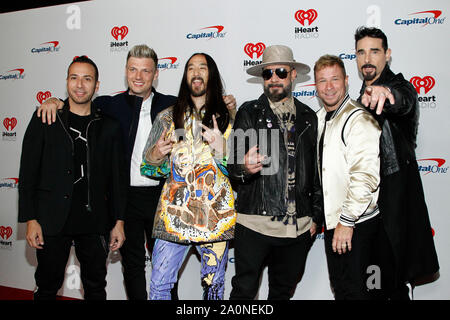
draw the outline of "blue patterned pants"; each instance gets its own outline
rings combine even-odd
[[[189,249],[190,245],[181,244],[157,239],[153,250],[152,259],[152,269],[150,285],[150,300],[171,300],[171,295],[170,291],[177,281],[178,273]],[[203,297],[204,300],[223,300],[224,292],[225,271],[228,258],[228,241],[198,244],[195,247],[201,257],[201,268],[200,273],[202,285],[204,290]]]

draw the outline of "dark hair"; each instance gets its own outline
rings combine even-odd
[[[355,40],[355,47],[356,49],[357,42],[363,38],[365,37],[378,38],[382,40],[382,46],[385,52],[388,48],[388,43],[387,38],[383,31],[377,28],[373,27],[369,28],[370,27],[360,26],[356,31],[354,36]]]
[[[194,53],[186,63],[177,99],[173,111],[173,116],[175,127],[175,129],[184,128],[184,124],[186,111],[192,112],[195,106],[191,98],[191,94],[187,80],[187,71],[189,62],[195,55],[203,55],[207,61],[208,73],[208,79],[206,93],[205,113],[202,122],[206,126],[213,129],[212,115],[215,115],[219,130],[224,133],[228,126],[230,119],[228,110],[222,96],[224,92],[222,80],[217,66],[212,57],[205,53]]]
[[[78,56],[74,57],[68,68],[68,73],[70,68],[74,63],[87,63],[93,66],[95,70],[95,80],[97,83],[99,76],[99,74],[98,69],[95,63],[89,58],[85,55],[81,55],[83,56]]]

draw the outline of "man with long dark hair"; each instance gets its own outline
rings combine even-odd
[[[170,290],[177,281],[178,272],[191,245],[195,245],[201,257],[201,278],[204,289],[204,299],[223,299],[225,270],[228,256],[228,240],[233,239],[236,214],[234,208],[234,198],[226,168],[227,163],[226,142],[232,127],[231,117],[222,97],[224,91],[219,71],[213,59],[205,53],[195,53],[186,64],[177,100],[174,106],[159,113],[152,127],[144,152],[144,157],[141,169],[142,174],[154,177],[167,177],[158,205],[153,231],[153,235],[156,239],[152,257],[152,271],[150,289],[150,299],[171,299]]]

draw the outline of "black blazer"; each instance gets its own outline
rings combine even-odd
[[[127,178],[129,181],[131,160],[132,155],[139,121],[139,116],[143,98],[129,94],[129,90],[114,96],[99,96],[94,101],[97,106],[106,114],[119,121],[121,127],[123,140],[125,148]],[[152,87],[152,91],[154,95],[151,108],[151,121],[153,122],[159,112],[170,106],[174,105],[176,100],[175,96],[161,94]]]
[[[56,122],[50,125],[42,123],[41,119],[34,113],[25,133],[22,148],[19,177],[19,222],[37,219],[43,230],[44,235],[55,235],[62,231],[70,210],[73,187],[73,143],[68,130],[69,105],[66,99],[63,109],[58,110]],[[88,166],[86,174],[88,179],[89,205],[91,212],[96,216],[96,231],[100,234],[104,234],[110,231],[118,219],[123,220],[126,200],[126,180],[124,166],[123,148],[119,123],[111,118],[100,114],[92,102],[91,111],[91,117],[87,136],[89,148],[87,154]]]

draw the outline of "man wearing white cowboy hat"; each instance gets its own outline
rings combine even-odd
[[[265,48],[262,64],[247,69],[248,74],[264,78],[264,93],[256,100],[246,102],[239,108],[234,125],[233,147],[228,160],[228,169],[230,177],[237,180],[237,198],[235,204],[238,214],[235,232],[235,261],[236,273],[232,280],[232,290],[230,299],[254,299],[258,291],[260,276],[265,264],[268,264],[269,288],[268,299],[286,300],[291,298],[304,270],[307,254],[312,244],[317,226],[322,224],[322,196],[318,176],[316,157],[317,118],[315,112],[303,103],[292,97],[292,85],[298,73],[306,74],[311,70],[307,65],[294,61],[292,50],[288,46],[276,45]],[[246,138],[256,130],[258,134],[247,143]],[[244,132],[244,140],[240,135]]]

